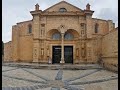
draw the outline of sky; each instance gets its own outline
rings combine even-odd
[[[62,0],[2,0],[2,41],[5,43],[9,41],[11,41],[12,35],[12,27],[14,24],[15,26],[17,22],[20,22],[30,20],[32,19],[32,15],[30,13],[31,10],[32,12],[35,8],[35,4],[39,3],[38,4],[40,5],[40,9],[43,10],[44,10],[53,5],[61,1],[64,1]],[[92,17],[95,18],[103,19],[108,20],[113,20],[114,24],[115,22],[115,27],[119,26],[118,25],[118,0],[63,0],[73,5],[78,7],[83,10],[86,8],[86,5],[88,2],[91,6],[91,10],[95,11]]]

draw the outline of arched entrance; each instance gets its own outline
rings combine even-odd
[[[52,56],[51,54],[52,62],[53,64],[60,63],[61,63],[61,60],[64,60],[64,63],[68,63],[73,64],[73,63],[74,55],[73,57],[74,53],[72,52],[75,52],[73,46],[74,48],[75,44],[76,37],[79,37],[78,32],[77,34],[77,30],[75,33],[75,30],[69,29],[64,33],[64,35],[61,34],[58,30],[54,29],[50,31],[49,30],[48,37],[50,37],[51,52]]]

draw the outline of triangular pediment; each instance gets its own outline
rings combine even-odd
[[[79,8],[65,1],[62,1],[50,7],[43,11],[48,12],[56,12],[60,10],[60,8],[64,8],[69,12],[70,11],[71,13],[71,11],[75,12],[79,12],[84,11]]]

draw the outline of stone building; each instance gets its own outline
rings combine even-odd
[[[115,25],[112,20],[104,20],[95,18],[91,18],[94,13],[95,12],[90,9],[90,4],[87,4],[85,9],[83,10],[65,1],[62,1],[50,7],[43,11],[40,9],[38,4],[35,5],[35,10],[30,12],[33,17],[33,19],[31,20],[17,23],[17,25],[12,26],[12,41],[8,43],[5,44],[5,48],[9,50],[9,52],[5,51],[4,53],[5,53],[4,59],[5,61],[22,62],[31,62],[48,63],[50,59],[52,63],[71,63],[75,64],[82,63],[98,63],[101,58],[106,55],[109,53],[111,53],[108,57],[108,58],[114,56],[116,57],[116,62],[117,60],[117,29],[116,31]],[[115,46],[115,49],[111,49],[112,51],[109,52],[109,49],[106,53],[105,49],[109,48],[108,42],[112,44],[109,38],[109,37],[113,39],[114,44],[112,48]],[[115,51],[116,53],[115,55],[111,52]],[[12,46],[9,49],[8,45]],[[113,38],[111,35],[115,36]],[[11,52],[11,54],[8,53]],[[115,32],[112,34],[111,33]]]

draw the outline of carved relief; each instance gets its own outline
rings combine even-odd
[[[81,35],[84,34],[84,30],[81,30]]]
[[[83,42],[81,46],[82,49],[86,48],[85,47],[85,43]]]
[[[44,53],[44,48],[41,48],[41,54],[43,57]]]
[[[76,51],[76,55],[78,58],[79,54],[79,48],[77,48]]]
[[[81,51],[81,56],[84,57],[85,57],[85,49],[82,48]]]
[[[41,17],[40,20],[41,23],[46,23],[46,17]]]
[[[37,58],[37,48],[34,48],[34,58]]]
[[[64,33],[65,31],[64,32],[65,26],[63,25],[60,26],[61,33]]]
[[[63,34],[67,31],[67,27],[66,29],[65,25],[60,25],[60,27],[58,27],[58,30]]]
[[[47,55],[49,58],[49,47],[47,47]]]
[[[84,37],[85,37],[86,31],[86,24],[85,23],[81,23],[80,25],[81,29],[81,36]]]
[[[91,47],[88,47],[88,57],[91,57]]]
[[[41,35],[43,38],[45,31],[45,24],[41,24]]]
[[[79,24],[81,25],[81,29],[84,30],[84,23]]]
[[[84,50],[86,50],[85,46],[85,42],[83,40],[81,43],[81,56],[83,57],[87,56],[85,55],[86,51]]]
[[[44,41],[42,39],[41,44],[41,48],[45,47],[44,46]]]

